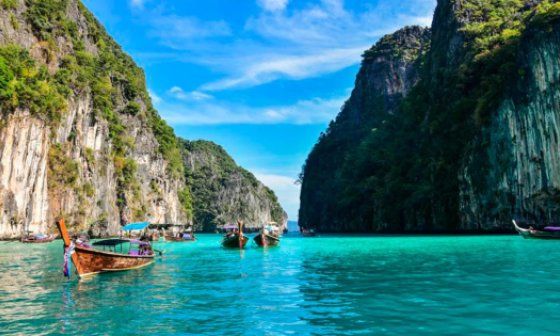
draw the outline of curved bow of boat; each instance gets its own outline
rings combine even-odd
[[[531,230],[520,227],[515,220],[512,220],[512,222],[516,231],[524,238],[528,238],[531,237]]]
[[[513,225],[517,232],[521,233],[522,232],[527,232],[530,230],[522,228],[517,224],[515,220],[512,220]]]

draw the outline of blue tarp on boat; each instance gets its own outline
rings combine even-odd
[[[121,228],[124,231],[142,230],[149,226],[149,223],[147,222],[139,222],[137,223],[132,223],[128,224]]]

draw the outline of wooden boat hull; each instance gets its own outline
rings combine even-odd
[[[78,262],[75,266],[78,271],[78,273],[81,277],[96,274],[103,272],[110,272],[130,270],[141,268],[147,266],[155,261],[155,255],[145,256],[135,256],[109,252],[100,251],[92,249],[79,247],[75,247],[75,252]]]
[[[174,242],[191,242],[196,241],[196,238],[189,239],[185,239],[181,237],[167,236],[165,236],[165,240],[167,241]]]
[[[147,266],[155,261],[155,255],[133,255],[95,250],[96,249],[79,246],[75,246],[68,233],[64,220],[60,219],[57,223],[64,245],[66,252],[73,248],[73,253],[69,253],[79,276],[82,277],[96,274],[104,272],[109,272],[122,271],[136,269]]]
[[[244,248],[249,240],[250,239],[245,236],[241,237],[237,235],[236,235],[232,237],[225,237],[222,242],[222,245],[227,248],[240,248],[240,249]]]
[[[277,237],[276,237],[269,235],[264,235],[264,239],[266,240],[266,245],[264,244],[263,239],[263,234],[256,235],[253,239],[258,246],[263,247],[265,246],[270,247],[277,246],[281,240]]]
[[[514,226],[519,235],[526,239],[549,239],[547,240],[556,239],[560,239],[560,232],[556,231],[544,231],[532,229],[527,229],[519,227],[515,221],[513,221]]]

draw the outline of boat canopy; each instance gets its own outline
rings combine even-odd
[[[223,226],[223,229],[226,230],[230,230],[237,229],[238,227],[238,225],[236,224],[227,224]]]
[[[127,243],[133,244],[144,245],[150,245],[148,244],[150,243],[135,239],[128,239],[113,238],[109,239],[103,240],[93,243],[94,246],[115,246]]]
[[[124,226],[122,228],[123,231],[127,231],[142,230],[149,226],[149,223],[147,222],[140,222],[136,223],[131,223]]]
[[[130,240],[126,239],[120,239],[116,238],[114,239],[109,239],[103,240],[96,242],[93,243],[94,246],[114,246],[130,242]]]

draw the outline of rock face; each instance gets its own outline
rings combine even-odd
[[[524,52],[519,54],[516,64],[523,74],[501,102],[497,111],[492,117],[488,127],[484,129],[476,143],[484,142],[486,146],[480,151],[466,156],[464,168],[460,173],[461,187],[461,203],[462,227],[467,228],[475,228],[481,225],[492,227],[500,227],[514,216],[528,217],[545,222],[556,222],[560,217],[560,145],[558,136],[560,131],[560,57],[560,26],[554,23],[551,31],[535,29],[526,32],[520,47]],[[481,176],[478,172],[480,168],[477,162],[480,157],[485,161],[485,174]]]
[[[429,42],[424,40],[420,49],[428,52],[413,53],[417,58],[409,58],[413,76],[402,85],[403,71],[388,77],[384,68],[373,69],[366,55],[351,98],[312,151],[304,168],[300,215],[300,225],[324,231],[449,232],[511,232],[511,219],[520,216],[547,223],[559,220],[560,163],[558,138],[560,115],[559,87],[560,75],[560,4],[555,1],[505,1],[488,3],[476,1],[438,0]],[[407,55],[414,43],[393,44],[395,55]],[[354,116],[353,128],[340,126],[349,115]],[[373,106],[360,103],[372,97],[379,97]],[[397,100],[386,98],[403,86]],[[362,83],[381,83],[381,87]],[[327,157],[332,154],[336,159],[332,161]]]
[[[46,227],[46,222],[48,207],[48,190],[46,182],[49,141],[49,133],[43,122],[30,117],[28,113],[17,111],[9,116],[3,129],[0,133],[1,150],[0,155],[0,166],[1,206],[3,211],[0,215],[0,226],[4,235],[12,232],[16,235],[22,232],[22,221],[25,216],[29,223],[29,228],[33,230],[44,231]]]
[[[431,33],[429,29],[420,27],[407,27],[391,35],[386,36],[364,53],[362,66],[357,76],[354,89],[351,96],[336,119],[329,126],[328,130],[323,133],[307,159],[303,174],[301,197],[301,207],[299,213],[299,224],[303,227],[319,227],[326,231],[344,231],[349,222],[337,215],[340,204],[345,182],[340,176],[344,174],[344,162],[349,153],[359,146],[370,132],[383,123],[387,116],[395,114],[401,101],[416,84],[420,78],[418,70],[422,59],[429,48]]]
[[[183,141],[183,154],[186,170],[186,176],[192,186],[194,220],[197,230],[212,232],[217,226],[229,223],[234,223],[239,219],[244,219],[247,228],[254,229],[258,228],[263,224],[274,221],[285,227],[287,223],[287,215],[280,206],[274,193],[260,182],[248,171],[238,166],[222,147],[211,142],[205,141]]]
[[[197,188],[187,183],[179,140],[153,107],[146,89],[143,72],[120,48],[79,0],[17,0],[0,2],[0,239],[18,238],[27,230],[35,232],[54,232],[54,217],[63,215],[73,230],[89,231],[93,236],[115,235],[124,221],[147,220],[156,223],[189,223],[193,220],[191,188]]]

